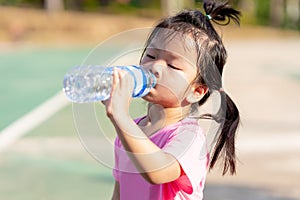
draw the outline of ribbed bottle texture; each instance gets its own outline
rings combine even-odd
[[[127,70],[133,79],[134,83],[134,88],[132,94],[133,97],[141,97],[145,96],[156,83],[156,79],[154,75],[149,71],[139,66],[132,65],[128,66],[116,66],[112,67],[94,66],[80,66],[72,68],[65,76],[63,82],[63,90],[70,101],[78,103],[84,103],[102,101],[108,99],[111,91],[113,78],[112,74],[115,67],[125,70]]]

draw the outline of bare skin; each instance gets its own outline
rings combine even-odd
[[[106,108],[107,115],[113,124],[120,140],[129,157],[135,166],[146,181],[152,184],[161,184],[170,182],[178,179],[181,174],[181,166],[175,157],[163,151],[148,138],[160,129],[168,125],[173,124],[181,120],[187,116],[190,110],[192,103],[199,101],[208,90],[193,81],[196,76],[196,68],[190,63],[191,58],[196,63],[196,57],[191,56],[191,52],[182,50],[182,40],[175,37],[175,43],[165,43],[162,47],[158,47],[158,41],[153,45],[156,46],[149,51],[147,50],[141,64],[155,75],[157,79],[157,84],[144,99],[150,102],[147,115],[139,124],[135,123],[128,113],[131,97],[131,92],[133,88],[133,81],[126,71],[115,69],[113,75],[113,85],[110,99],[103,102]],[[116,182],[113,195],[113,199],[119,199],[120,193],[120,184]],[[181,52],[170,52],[169,49],[181,49]],[[185,59],[184,55],[179,55],[179,53],[189,56],[189,62]]]

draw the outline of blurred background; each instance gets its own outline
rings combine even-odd
[[[73,120],[72,106],[61,93],[63,76],[70,67],[81,63],[96,45],[123,31],[139,28],[151,27],[161,18],[184,8],[196,8],[203,10],[201,0],[64,0],[0,0],[0,156],[0,199],[8,200],[63,199],[82,200],[110,199],[114,182],[110,169],[99,163],[85,150],[77,134]],[[238,168],[235,176],[221,176],[221,171],[217,168],[209,173],[205,193],[205,200],[293,200],[300,199],[300,92],[300,8],[300,0],[231,0],[232,5],[242,11],[241,26],[233,25],[216,29],[222,36],[229,55],[228,61],[224,74],[224,87],[240,108],[242,121],[237,139]],[[134,112],[138,113],[140,108],[136,108]]]

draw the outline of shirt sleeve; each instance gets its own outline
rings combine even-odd
[[[193,188],[197,188],[201,183],[201,181],[205,178],[207,170],[208,162],[208,155],[206,150],[206,146],[205,137],[203,130],[197,125],[192,125],[190,124],[181,126],[172,134],[163,149],[165,152],[170,154],[176,158],[180,165],[183,171],[182,175],[188,178],[188,180],[182,176],[178,179],[176,184],[181,187],[186,192],[190,194],[193,192]],[[189,180],[191,188],[186,186],[187,181]]]

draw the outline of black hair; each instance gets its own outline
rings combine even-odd
[[[208,88],[208,92],[204,96],[198,103],[200,106],[205,103],[213,91],[219,91],[221,98],[221,105],[219,111],[215,114],[205,114],[200,117],[205,118],[213,119],[223,124],[219,129],[211,159],[209,169],[213,168],[219,158],[223,157],[224,161],[223,171],[223,175],[230,171],[230,174],[235,174],[236,172],[235,136],[240,122],[240,118],[238,108],[229,96],[223,89],[222,84],[222,76],[223,70],[227,57],[227,52],[220,37],[213,26],[212,22],[213,22],[219,25],[228,25],[232,19],[235,23],[239,24],[240,20],[240,12],[231,7],[227,1],[212,1],[204,0],[203,6],[205,13],[204,14],[198,10],[184,10],[176,15],[164,19],[157,24],[146,42],[146,48],[150,43],[153,38],[154,38],[161,28],[169,29],[183,33],[193,33],[193,37],[196,43],[198,55],[197,62],[197,68],[198,72],[195,81]]]

